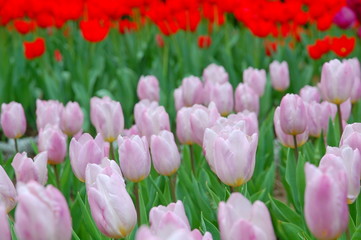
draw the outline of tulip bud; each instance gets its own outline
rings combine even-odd
[[[179,111],[182,107],[186,106],[185,105],[183,101],[183,94],[182,87],[180,87],[174,90],[174,97],[175,107],[176,111]]]
[[[92,215],[95,222],[100,231],[105,235],[111,238],[125,238],[132,230],[136,224],[137,218],[135,207],[127,191],[118,165],[112,160],[104,159],[100,165],[96,164],[88,164],[86,171],[86,182],[88,199]]]
[[[307,126],[307,111],[303,101],[298,95],[292,94],[287,94],[281,99],[280,110],[280,121],[281,127],[284,133],[291,135],[295,135],[302,134],[306,130]]]
[[[175,173],[178,169],[180,165],[180,161],[181,161],[177,146],[174,139],[173,133],[169,131],[163,130],[157,135],[152,135],[150,147],[151,151],[152,159],[154,167],[158,173],[162,175],[169,176]]]
[[[273,240],[277,240],[274,232],[270,215],[266,206],[262,201],[257,201],[253,204],[240,193],[232,193],[227,202],[220,202],[218,209],[218,222],[222,240],[239,239],[240,235],[244,239],[253,239],[258,240],[262,239]]]
[[[266,73],[264,69],[259,70],[251,67],[248,67],[243,73],[243,82],[248,86],[260,97],[264,94],[264,92],[266,84]]]
[[[149,151],[148,140],[144,137],[140,138],[139,136],[135,135],[130,137],[124,137],[119,136],[118,140],[119,150],[118,148],[119,154],[119,161],[121,169],[125,177],[130,180],[134,182],[139,182],[148,176],[150,171],[151,163]]]
[[[294,140],[292,135],[287,134],[282,130],[280,120],[280,107],[277,107],[274,113],[274,123],[275,131],[277,138],[280,142],[280,143],[286,147],[293,148],[295,148]],[[308,138],[308,130],[306,127],[306,131],[305,131],[301,134],[296,135],[297,147],[299,147],[306,143]]]
[[[305,103],[307,111],[308,121],[308,125],[307,126],[309,131],[309,135],[315,137],[320,137],[322,131],[322,129],[325,135],[327,133],[329,120],[333,118],[330,114],[331,110],[331,104],[327,102],[317,103],[319,102],[313,101],[309,103]]]
[[[356,58],[351,58],[353,59],[344,60],[344,62],[347,61],[351,66],[353,70],[354,76],[354,83],[351,92],[351,101],[352,103],[356,103],[361,97],[361,68],[359,60]]]
[[[204,104],[207,105],[212,101],[216,104],[217,108],[221,114],[222,115],[224,116],[232,112],[234,104],[233,93],[233,89],[232,85],[228,82],[222,83],[223,84],[217,83],[208,82],[205,84],[204,91]]]
[[[65,134],[69,136],[73,136],[75,135],[82,130],[82,128],[84,117],[83,113],[78,103],[76,102],[68,102],[66,106],[63,109],[61,113],[61,120],[60,125],[61,129]]]
[[[37,99],[36,104],[36,120],[37,128],[39,131],[44,128],[49,124],[50,125],[59,127],[61,115],[63,108],[63,104],[55,100],[47,100],[49,101],[41,100]]]
[[[38,146],[39,152],[47,151],[48,157],[48,163],[51,164],[59,164],[63,162],[67,152],[67,146],[66,137],[57,127],[49,125],[48,124],[45,128],[40,130],[38,140]]]
[[[149,215],[149,219],[151,227],[151,230],[155,232],[156,233],[164,228],[171,226],[178,229],[183,229],[190,230],[190,225],[187,218],[182,201],[179,200],[175,203],[170,203],[167,207],[163,206],[153,207],[150,211]]]
[[[305,169],[306,179],[305,202],[304,210],[306,222],[309,229],[316,238],[328,240],[335,239],[344,232],[348,225],[347,187],[347,179],[346,174],[343,169],[338,169],[334,167],[330,166],[323,168],[318,168],[306,162]]]
[[[102,159],[107,156],[107,149],[106,144],[99,133],[94,140],[88,133],[85,133],[77,140],[73,137],[70,143],[69,150],[70,160],[73,171],[75,175],[80,181],[85,182],[85,176],[86,166],[90,163],[100,164]]]
[[[167,112],[165,110],[163,106],[158,106],[152,103],[147,108],[141,107],[141,109],[136,111],[135,112],[135,121],[139,131],[141,135],[146,137],[149,142],[150,140],[151,135],[156,134],[163,130],[170,130],[170,125],[169,116]]]
[[[202,146],[203,142],[205,128],[212,127],[220,117],[220,115],[215,104],[212,101],[207,109],[206,107],[199,105],[194,105],[190,114],[190,119],[191,135],[192,135],[191,139],[196,143]]]
[[[0,204],[0,239],[5,240],[11,240],[11,235],[9,226],[7,213],[5,208],[6,207]]]
[[[159,84],[158,79],[154,76],[150,76],[141,76],[141,78],[139,80],[137,88],[137,94],[139,99],[147,99],[151,101],[159,101]]]
[[[124,118],[122,108],[120,103],[112,100],[108,97],[104,97],[101,99],[94,96],[91,100],[91,122],[95,127],[98,133],[101,133],[105,141],[112,142],[116,140],[119,135],[120,135],[124,128]]]
[[[252,88],[245,84],[241,83],[237,86],[235,93],[235,111],[237,112],[241,112],[245,110],[246,110],[257,113],[258,115],[259,109],[259,94],[258,96],[256,92],[254,92]]]
[[[220,83],[220,84],[228,82],[228,74],[225,70],[224,67],[214,64],[210,64],[204,69],[203,74],[203,81],[206,82],[216,83]]]
[[[324,99],[335,104],[340,104],[344,102],[351,97],[352,88],[354,83],[354,76],[353,71],[351,65],[347,62],[341,62],[335,59],[325,63],[322,68],[321,81],[319,85],[322,95],[323,99]]]
[[[232,114],[228,116],[228,119],[233,122],[245,121],[244,122],[244,130],[243,130],[246,134],[250,136],[254,134],[254,133],[258,133],[258,121],[256,113],[245,110],[245,111],[236,114]]]
[[[34,161],[30,158],[27,157],[27,153],[23,152],[22,154],[18,153],[15,156],[12,163],[13,169],[14,167],[17,182],[21,182],[26,183],[32,180],[37,182],[43,186],[47,182],[48,176],[47,163],[48,159],[47,152],[42,152],[37,155],[34,159]]]
[[[24,111],[22,105],[16,102],[12,102],[8,104],[3,103],[1,106],[1,125],[3,130],[6,137],[15,139],[19,138],[24,135],[24,134],[26,130],[26,119]]]
[[[256,151],[258,143],[258,135],[254,133],[251,137],[247,135],[242,131],[237,130],[232,132],[227,136],[217,136],[215,141],[214,148],[214,160],[215,172],[222,182],[233,187],[239,186],[245,183],[252,177],[255,165],[255,159]]]
[[[19,240],[38,240],[45,239],[70,240],[72,235],[72,226],[70,213],[65,198],[59,190],[49,184],[46,188],[34,181],[32,181],[27,184],[18,185],[18,205],[15,212],[15,222],[14,226],[16,234]]]
[[[194,105],[195,104],[201,104],[203,101],[202,94],[203,96],[203,85],[201,81],[198,77],[192,76],[185,78],[182,81],[181,91],[182,93],[182,97],[184,105],[189,107]]]
[[[12,182],[2,166],[0,166],[0,202],[5,205],[4,206],[7,212],[9,212],[15,207],[16,203],[17,193],[16,195],[16,190]]]
[[[353,149],[358,149],[361,153],[361,123],[352,123],[354,124],[349,124],[345,127],[341,137],[340,144],[340,146],[347,145],[351,147]]]
[[[360,192],[361,165],[361,157],[360,153],[358,149],[354,150],[348,146],[343,146],[339,148],[335,147],[327,147],[326,155],[322,158],[320,163],[320,167],[334,164],[335,161],[341,164],[334,167],[343,168],[346,173],[348,181],[348,194],[347,198],[349,204],[353,203],[359,194]]]
[[[319,89],[316,87],[306,85],[306,86],[301,89],[300,92],[300,96],[303,100],[305,102],[310,103],[315,102],[319,103],[321,99],[321,97]]]
[[[290,78],[289,74],[288,63],[284,61],[282,62],[274,61],[269,65],[270,71],[271,81],[273,88],[277,90],[278,91],[282,91],[286,90],[289,87],[290,81],[289,77]]]
[[[180,142],[180,143],[189,145],[194,143],[194,142],[190,121],[190,117],[192,112],[192,108],[188,107],[183,107],[177,112],[176,121],[176,131],[177,137]]]

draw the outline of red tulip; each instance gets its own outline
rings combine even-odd
[[[61,51],[57,49],[55,50],[54,51],[54,58],[57,62],[61,62],[63,57],[62,56],[61,52],[59,52]]]
[[[81,21],[80,24],[80,28],[82,33],[85,40],[92,42],[99,42],[105,39],[106,38],[109,31],[110,25],[109,21],[101,20],[103,21],[95,20],[89,20],[85,21]]]
[[[45,51],[46,47],[45,46],[45,42],[43,38],[37,38],[35,41],[31,42],[26,42],[26,40],[23,44],[24,48],[24,53],[26,58],[30,60],[41,56]]]
[[[34,30],[36,26],[34,22],[32,21],[16,20],[14,21],[14,25],[16,29],[20,34],[24,34],[24,35]]]
[[[201,35],[203,36],[199,36],[198,39],[198,44],[199,48],[206,48],[210,47],[210,46],[212,42],[212,41],[211,37],[206,35]]]
[[[355,41],[356,41],[355,37],[352,37],[348,38],[347,36],[343,35],[341,37],[337,38],[338,37],[333,38],[331,46],[332,51],[340,57],[345,57],[349,55],[354,49],[355,45]]]

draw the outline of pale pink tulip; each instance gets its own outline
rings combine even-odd
[[[137,87],[137,94],[139,99],[147,99],[151,101],[159,101],[159,93],[160,89],[159,88],[159,84],[158,79],[154,76],[151,75],[147,76],[141,76],[141,78],[139,80]]]
[[[84,119],[84,115],[78,103],[76,102],[68,102],[66,106],[63,109],[61,113],[61,118],[60,125],[61,129],[65,134],[69,136],[73,136],[77,134],[78,132],[82,131],[82,127]]]
[[[243,71],[243,82],[247,85],[252,88],[255,93],[260,97],[264,94],[264,92],[266,84],[266,73],[264,69],[259,70],[251,67],[250,67]]]
[[[27,157],[27,153],[23,152],[22,154],[18,153],[15,156],[12,163],[13,169],[14,167],[17,182],[21,182],[26,183],[33,180],[43,185],[47,182],[48,176],[47,162],[48,160],[47,152],[42,152],[37,155],[33,160]]]
[[[37,99],[36,104],[36,122],[38,131],[39,131],[44,128],[49,124],[50,125],[59,127],[60,123],[61,113],[63,109],[63,104],[55,100],[43,100]]]
[[[258,115],[259,109],[259,96],[252,88],[245,84],[241,83],[237,86],[235,93],[235,111],[237,112],[241,112],[246,110],[257,113]]]
[[[14,185],[2,166],[0,166],[0,201],[4,206],[7,212],[11,211],[15,206],[16,205],[17,195]]]
[[[26,130],[26,119],[25,115],[24,110],[21,104],[16,102],[12,102],[8,104],[3,103],[1,106],[1,126],[3,130],[6,137],[15,139],[19,138],[24,135],[24,134]]]
[[[269,65],[269,69],[271,78],[271,82],[274,89],[278,91],[283,91],[287,89],[289,87],[290,83],[290,78],[289,74],[288,63],[284,61],[282,62],[281,63],[275,60]]]
[[[50,125],[47,125],[45,128],[40,130],[38,140],[38,146],[39,152],[47,151],[48,157],[48,163],[51,164],[59,164],[63,162],[65,158],[67,150],[67,142],[66,137],[58,127]]]

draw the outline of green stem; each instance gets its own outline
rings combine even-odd
[[[238,191],[237,187],[230,186],[232,187],[230,187],[231,193],[238,192]]]
[[[189,145],[190,155],[191,165],[193,174],[195,175],[196,174],[195,167],[195,163],[194,154],[193,145]]]
[[[298,152],[297,139],[297,135],[293,135],[294,148],[294,152],[296,163],[298,160]]]
[[[337,104],[338,120],[339,120],[340,136],[342,135],[343,131],[342,116],[340,104]]]
[[[176,173],[171,176],[169,176],[170,187],[171,189],[172,201],[175,202],[177,201],[176,192],[176,183],[177,175]]]
[[[15,145],[15,154],[19,152],[18,145],[18,141],[15,137],[14,141]]]
[[[114,155],[115,157],[114,152],[113,142],[108,143],[110,144],[109,152],[109,156],[110,160],[115,160]]]
[[[140,183],[134,183],[134,187],[133,191],[134,190],[136,210],[137,214],[137,222],[139,227],[141,225],[140,212],[140,205],[139,201],[140,203],[139,196],[139,186],[138,184]]]
[[[60,188],[60,179],[58,169],[57,164],[53,164],[52,166],[53,168],[56,180],[56,184],[58,189]]]

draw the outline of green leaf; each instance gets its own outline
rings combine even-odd
[[[299,239],[302,240],[311,239],[311,237],[302,229],[296,225],[292,223],[285,222],[281,222],[280,225],[282,230],[287,238],[285,239],[290,239],[295,240]]]
[[[296,160],[293,154],[293,151],[295,150],[289,149],[288,151],[287,158],[286,173],[285,177],[287,182],[290,187],[291,192],[292,194],[293,204],[298,211],[300,211],[301,210],[301,206],[298,195],[297,183],[296,176]]]
[[[297,225],[303,227],[304,225],[303,221],[300,215],[298,214],[284,203],[276,199],[269,196],[271,204],[271,210],[274,215],[278,220],[286,222],[289,222]]]
[[[206,218],[204,216],[202,211],[201,214],[201,229],[203,233],[207,232],[207,231],[211,233],[213,237],[213,239],[220,239],[220,233],[217,227],[211,222]]]

